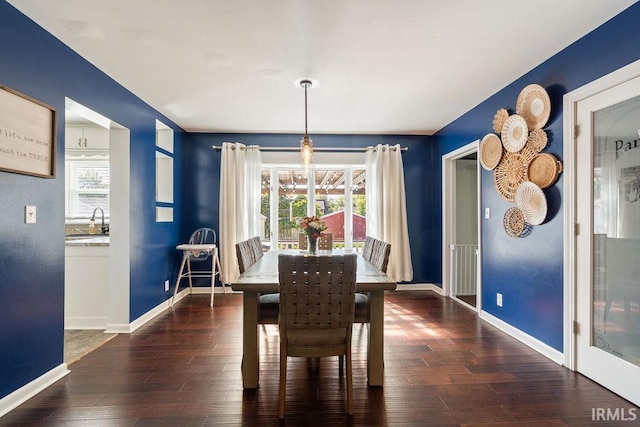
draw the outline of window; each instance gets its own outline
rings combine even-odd
[[[65,203],[65,214],[67,218],[90,218],[95,208],[99,207],[104,211],[105,217],[109,217],[109,189],[110,179],[108,158],[99,158],[67,157],[66,166],[66,190],[67,197]]]
[[[301,218],[308,215],[320,216],[327,224],[328,228],[326,232],[333,235],[334,247],[360,248],[364,243],[366,228],[365,168],[361,165],[316,165],[309,174],[309,179],[304,176],[301,168],[284,165],[264,165],[262,172],[262,195],[261,212],[263,220],[262,239],[279,248],[297,248],[299,231],[298,224]]]

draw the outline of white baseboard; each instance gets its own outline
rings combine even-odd
[[[155,317],[171,307],[171,298],[162,302],[129,324],[111,324],[107,325],[105,332],[110,333],[131,333]],[[177,293],[174,301],[174,305],[191,293],[190,289],[187,287]],[[194,285],[192,293],[195,294],[210,294],[211,290],[211,287],[195,287]],[[214,290],[214,294],[224,293],[224,289],[216,287]],[[229,289],[225,292],[234,292]]]
[[[565,358],[563,353],[553,348],[509,324],[482,310],[478,316],[483,320],[516,339],[548,358],[560,365],[564,365]],[[444,292],[442,288],[433,284],[398,284],[396,290],[397,291],[427,290],[435,292],[444,297]],[[471,309],[474,307],[466,305]]]
[[[481,311],[480,318],[523,343],[560,365],[564,365],[564,354],[533,337],[505,322],[490,314],[485,311]]]
[[[61,364],[6,396],[0,400],[0,418],[6,414],[51,385],[71,372],[67,368],[66,362]]]
[[[108,319],[105,317],[65,317],[65,330],[103,330],[106,328]]]
[[[425,291],[423,290],[434,291],[440,295],[444,296],[443,289],[435,284],[427,283],[418,283],[414,284],[398,284],[395,291]]]

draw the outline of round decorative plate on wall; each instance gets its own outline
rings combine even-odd
[[[524,232],[526,227],[525,218],[523,213],[518,207],[512,207],[507,210],[503,218],[503,225],[506,232],[509,236],[514,237],[520,237]]]
[[[552,153],[540,153],[533,158],[529,163],[527,167],[527,180],[534,183],[543,189],[552,186],[556,181],[559,175],[562,171],[562,164]]]
[[[549,95],[542,86],[536,84],[532,84],[525,87],[520,93],[517,99],[516,106],[516,113],[524,118],[527,124],[530,129],[542,129],[548,121],[550,115],[551,107]]]
[[[513,153],[517,152],[522,149],[527,141],[528,135],[528,129],[526,121],[522,116],[516,115],[511,115],[505,122],[501,132],[502,142],[506,150]]]
[[[480,162],[484,169],[488,170],[492,170],[499,164],[503,151],[502,143],[497,135],[490,133],[485,136],[480,143],[479,150],[480,153],[479,158]]]
[[[518,207],[523,213],[526,222],[532,225],[540,225],[546,219],[547,211],[547,205],[546,198],[541,188],[532,182],[523,182],[518,188],[515,195],[515,202]]]
[[[499,194],[506,200],[512,202],[515,200],[515,194],[521,183],[525,181],[526,175],[526,164],[521,154],[517,153],[505,152],[502,157],[498,165],[494,170],[494,184]]]

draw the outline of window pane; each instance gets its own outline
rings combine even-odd
[[[352,193],[353,215],[353,223],[352,227],[353,233],[353,247],[361,252],[366,235],[366,170],[363,168],[354,168],[352,171]]]
[[[270,186],[271,188],[270,168],[263,168],[261,171],[262,180],[261,189],[261,224],[260,231],[261,229],[260,237],[262,242],[265,243],[270,241],[270,221],[271,217],[270,212],[270,197],[271,193]]]
[[[341,247],[340,243],[344,243],[345,239],[344,224],[345,226],[345,185],[344,170],[332,169],[318,169],[315,173],[316,207],[315,214],[323,219],[328,227],[325,233],[330,233],[333,237],[334,246]]]
[[[300,219],[306,216],[308,200],[307,197],[307,178],[304,177],[301,169],[278,169],[278,176],[279,180],[278,189],[278,241],[281,247],[293,247],[297,248],[298,236],[299,231],[298,226]]]
[[[304,176],[301,168],[282,167],[264,168],[262,172],[262,197],[261,212],[264,218],[266,241],[270,238],[269,229],[278,227],[277,235],[278,249],[298,248],[299,221],[307,215],[307,208],[310,198],[316,199],[312,213],[326,221],[328,227],[327,231],[333,235],[334,247],[345,247],[349,237],[346,233],[351,233],[353,246],[358,250],[362,247],[365,238],[366,228],[365,169],[361,166],[341,166],[332,167],[317,166],[311,176],[315,194],[309,194],[309,181]],[[270,215],[272,207],[278,210],[277,214]],[[271,183],[272,172],[277,182]],[[346,205],[348,200],[352,200],[348,210]],[[274,198],[270,205],[269,196]],[[345,216],[346,212],[350,212],[350,217]],[[268,194],[278,189],[276,194]],[[350,172],[345,176],[345,170]]]
[[[67,168],[68,177],[67,182],[66,217],[89,218],[97,207],[104,209],[105,217],[109,217],[109,190],[110,184],[109,163],[109,159],[76,159],[67,157],[68,170]]]

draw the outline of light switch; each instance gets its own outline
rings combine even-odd
[[[36,206],[25,206],[25,224],[35,224],[36,222]]]
[[[489,219],[490,217],[490,208],[486,207],[488,208],[485,208],[485,219]]]

